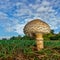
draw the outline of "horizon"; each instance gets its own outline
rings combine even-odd
[[[23,30],[23,29],[26,24],[27,23],[32,20],[35,19],[40,19],[45,22],[50,26],[53,31],[54,29],[54,33],[59,33],[60,31],[60,1],[58,0],[21,0],[23,1],[19,0],[13,0],[15,1],[9,0],[0,0],[0,39],[4,37],[9,37],[21,35],[22,37],[24,35]]]
[[[5,39],[10,39],[12,37],[18,37],[19,35],[17,35],[15,36],[3,36],[1,37],[0,35],[0,39],[7,38]],[[21,36],[22,37],[26,35],[24,34],[25,35],[20,35]],[[58,33],[53,33],[55,34],[59,34],[60,32]]]

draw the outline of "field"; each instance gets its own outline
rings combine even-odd
[[[59,60],[60,58],[60,42],[59,40],[55,41],[57,40],[53,41],[50,40],[44,41],[44,49],[42,49],[42,50],[38,52],[36,49],[36,44],[35,40],[0,40],[0,60],[15,60],[13,59],[18,60],[16,59],[24,60]]]

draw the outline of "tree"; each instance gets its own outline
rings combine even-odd
[[[54,30],[51,30],[51,34],[54,34]]]
[[[8,40],[6,38],[2,38],[2,40]]]
[[[11,40],[15,40],[16,38],[17,37],[13,36],[9,39]]]
[[[16,38],[16,40],[21,40],[22,36],[21,38],[21,35],[18,35]]]
[[[22,40],[31,40],[31,38],[25,35],[25,36],[22,37]]]

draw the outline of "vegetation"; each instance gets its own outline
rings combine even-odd
[[[14,60],[14,59],[17,60],[17,59],[21,59],[21,60],[59,60],[60,59],[60,33],[57,34],[55,34],[51,32],[50,34],[44,35],[44,46],[45,48],[40,51],[38,51],[36,50],[36,43],[34,39],[32,39],[30,37],[24,36],[22,38],[20,35],[18,37],[12,37],[8,40],[4,38],[3,40],[0,40],[0,60]],[[52,38],[56,38],[54,41]],[[18,55],[19,57],[17,57]],[[22,57],[23,59],[21,59]],[[57,40],[56,39],[57,39]]]
[[[47,34],[44,35],[44,40],[60,40],[60,31],[58,34],[54,34],[54,30],[51,30],[51,33]]]

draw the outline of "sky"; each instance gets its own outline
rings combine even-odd
[[[56,34],[57,33],[60,32],[60,0],[0,0],[0,38],[7,37],[15,36],[20,35],[24,35],[23,30],[23,29],[27,22],[28,22],[34,19],[40,19],[45,22],[49,24],[50,28],[54,30]]]

